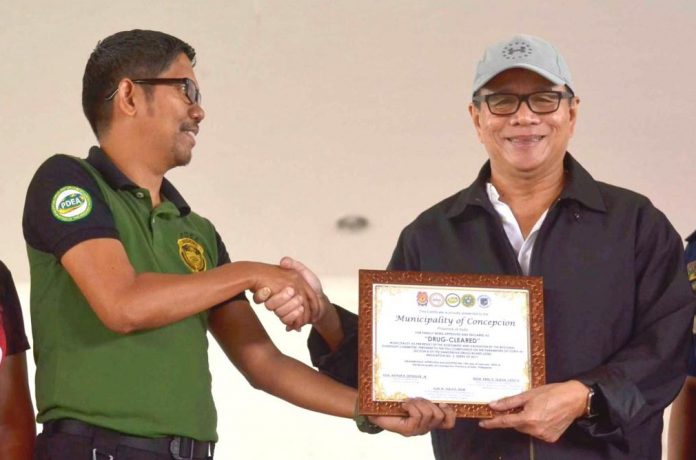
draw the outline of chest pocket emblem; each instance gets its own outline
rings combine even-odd
[[[207,270],[207,264],[204,253],[204,248],[196,241],[190,238],[180,238],[177,242],[181,259],[192,272],[201,272]]]

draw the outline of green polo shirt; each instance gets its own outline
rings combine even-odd
[[[39,423],[67,417],[133,435],[151,437],[179,435],[201,440],[216,440],[216,412],[212,396],[207,351],[207,313],[198,314],[168,326],[122,335],[112,332],[103,325],[60,262],[62,255],[74,245],[91,238],[117,238],[121,241],[136,272],[188,274],[209,269],[230,260],[211,222],[193,212],[172,185],[166,179],[162,186],[163,202],[153,209],[148,191],[135,185],[113,165],[103,151],[94,147],[86,161],[60,154],[52,157],[39,168],[28,190],[23,222],[31,270],[31,311],[37,369],[36,388]]]

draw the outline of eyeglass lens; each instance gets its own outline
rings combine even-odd
[[[195,83],[190,79],[186,78],[185,83],[185,89],[186,95],[189,100],[192,104],[196,104],[200,105],[202,101],[202,97],[200,92]]]
[[[526,101],[530,109],[534,112],[539,114],[555,112],[558,109],[562,95],[561,93],[548,91],[549,92],[537,92],[526,95],[506,94],[492,94],[486,96],[486,101],[490,111],[495,114],[505,115],[515,113],[519,108],[522,101]]]

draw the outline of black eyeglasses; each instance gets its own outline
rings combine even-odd
[[[185,78],[159,78],[141,79],[133,80],[133,83],[138,84],[152,85],[167,84],[176,84],[181,85],[190,104],[196,104],[201,105],[202,99],[201,93],[196,84],[192,79],[184,77]],[[111,100],[116,94],[119,88],[117,88],[107,96],[105,100]]]
[[[484,95],[478,95],[471,98],[476,102],[481,102],[485,101],[491,113],[497,115],[511,115],[517,112],[522,102],[526,102],[530,110],[537,114],[548,114],[557,111],[560,105],[560,101],[565,98],[570,99],[575,96],[571,93],[566,91],[540,91],[522,95],[510,93],[496,93]]]

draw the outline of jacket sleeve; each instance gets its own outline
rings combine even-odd
[[[650,207],[639,219],[635,248],[635,259],[634,268],[635,290],[633,335],[627,343],[604,364],[581,375],[577,379],[588,385],[597,388],[604,407],[599,417],[581,421],[577,424],[594,436],[603,437],[620,444],[625,435],[652,415],[668,406],[680,390],[686,374],[691,328],[696,300],[690,290],[683,261],[683,247],[679,237],[665,217],[655,208]]]
[[[329,347],[316,329],[312,328],[307,342],[312,362],[320,371],[335,380],[357,389],[358,349],[357,344],[358,316],[334,304],[338,313],[344,337],[336,350],[332,352]]]

